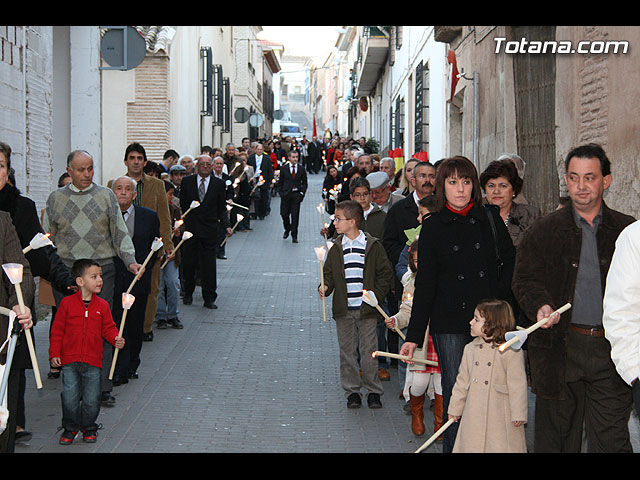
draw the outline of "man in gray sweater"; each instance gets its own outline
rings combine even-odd
[[[49,232],[63,262],[70,268],[77,259],[87,258],[97,261],[102,269],[103,288],[99,296],[113,306],[115,271],[113,257],[119,256],[132,274],[136,275],[142,266],[136,262],[134,247],[115,196],[111,190],[93,182],[94,169],[93,159],[87,151],[77,150],[70,153],[67,159],[67,171],[73,181],[67,186],[52,192],[47,199],[43,223],[44,230]],[[102,384],[103,400],[104,404],[112,404],[116,401],[110,394],[112,386],[108,377],[113,349],[105,347],[103,358],[103,379]],[[54,295],[57,305],[65,294],[54,290]]]

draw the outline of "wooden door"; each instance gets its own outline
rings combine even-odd
[[[556,163],[555,140],[555,89],[556,73],[555,62],[557,53],[518,53],[513,55],[516,116],[516,125],[518,153],[526,162],[526,168],[523,192],[529,203],[538,206],[544,214],[556,209],[559,195],[559,185]],[[512,40],[542,41],[555,40],[555,26],[515,26],[512,31],[513,35]]]

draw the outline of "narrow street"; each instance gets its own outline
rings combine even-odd
[[[48,321],[41,321],[34,330],[43,385],[43,390],[36,390],[32,372],[28,370],[26,400],[27,429],[34,433],[29,443],[16,445],[16,453],[51,452],[149,453],[174,452],[282,452],[399,453],[412,452],[429,437],[416,440],[410,430],[410,417],[403,413],[396,368],[391,370],[392,380],[384,383],[383,409],[348,410],[339,380],[336,332],[328,302],[328,321],[323,324],[321,303],[316,293],[319,280],[319,266],[312,247],[321,245],[321,219],[316,209],[320,198],[322,175],[311,175],[308,197],[302,204],[299,244],[283,239],[278,197],[273,197],[271,214],[262,221],[252,221],[253,232],[237,232],[227,243],[227,260],[218,260],[218,310],[203,309],[199,287],[195,291],[193,306],[179,305],[184,330],[154,330],[154,340],[143,345],[140,378],[113,389],[116,405],[102,408],[97,422],[103,425],[96,444],[84,444],[80,437],[70,446],[59,446],[56,430],[61,423],[60,380],[47,379]],[[431,416],[427,410],[427,428],[432,429]],[[440,446],[434,445],[429,450],[439,451]]]
[[[319,280],[319,266],[312,247],[321,246],[321,219],[316,209],[320,198],[322,175],[310,175],[307,198],[302,205],[299,244],[283,240],[278,197],[273,197],[271,214],[262,221],[252,221],[253,231],[236,233],[227,243],[227,260],[218,260],[218,310],[204,310],[198,287],[191,306],[180,305],[183,330],[154,330],[154,340],[143,345],[140,378],[113,389],[116,405],[102,408],[98,421],[103,425],[96,444],[84,444],[79,436],[71,447],[59,445],[57,429],[61,423],[60,380],[47,379],[48,321],[41,321],[34,330],[43,385],[43,390],[36,390],[32,372],[27,370],[26,414],[28,430],[34,433],[30,442],[16,445],[16,453],[50,452],[157,453],[412,453],[433,434],[432,412],[425,406],[426,435],[417,439],[410,431],[410,416],[403,413],[397,369],[391,368],[391,380],[384,383],[383,408],[348,410],[339,379],[337,339],[329,302],[326,323],[322,321],[322,307],[316,291]],[[530,450],[533,445],[533,398],[530,394],[530,415],[527,436]],[[633,416],[629,425],[637,452],[637,419]],[[424,453],[440,453],[442,447],[435,442]]]

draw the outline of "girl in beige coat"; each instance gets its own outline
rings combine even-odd
[[[500,300],[489,300],[480,303],[475,310],[470,329],[474,340],[465,347],[464,352],[448,410],[449,419],[461,420],[453,450],[454,453],[527,453],[524,425],[527,421],[527,385],[523,351],[510,349],[500,353],[498,346],[504,342],[504,333],[515,328],[515,322],[513,312],[509,304]]]

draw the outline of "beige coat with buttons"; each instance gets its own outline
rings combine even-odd
[[[528,393],[523,351],[510,349],[500,353],[498,348],[477,337],[465,347],[448,410],[448,414],[461,417],[453,453],[477,453],[481,452],[504,453],[527,453],[524,426],[515,427],[512,422],[518,420],[526,422],[528,409],[527,400]]]

